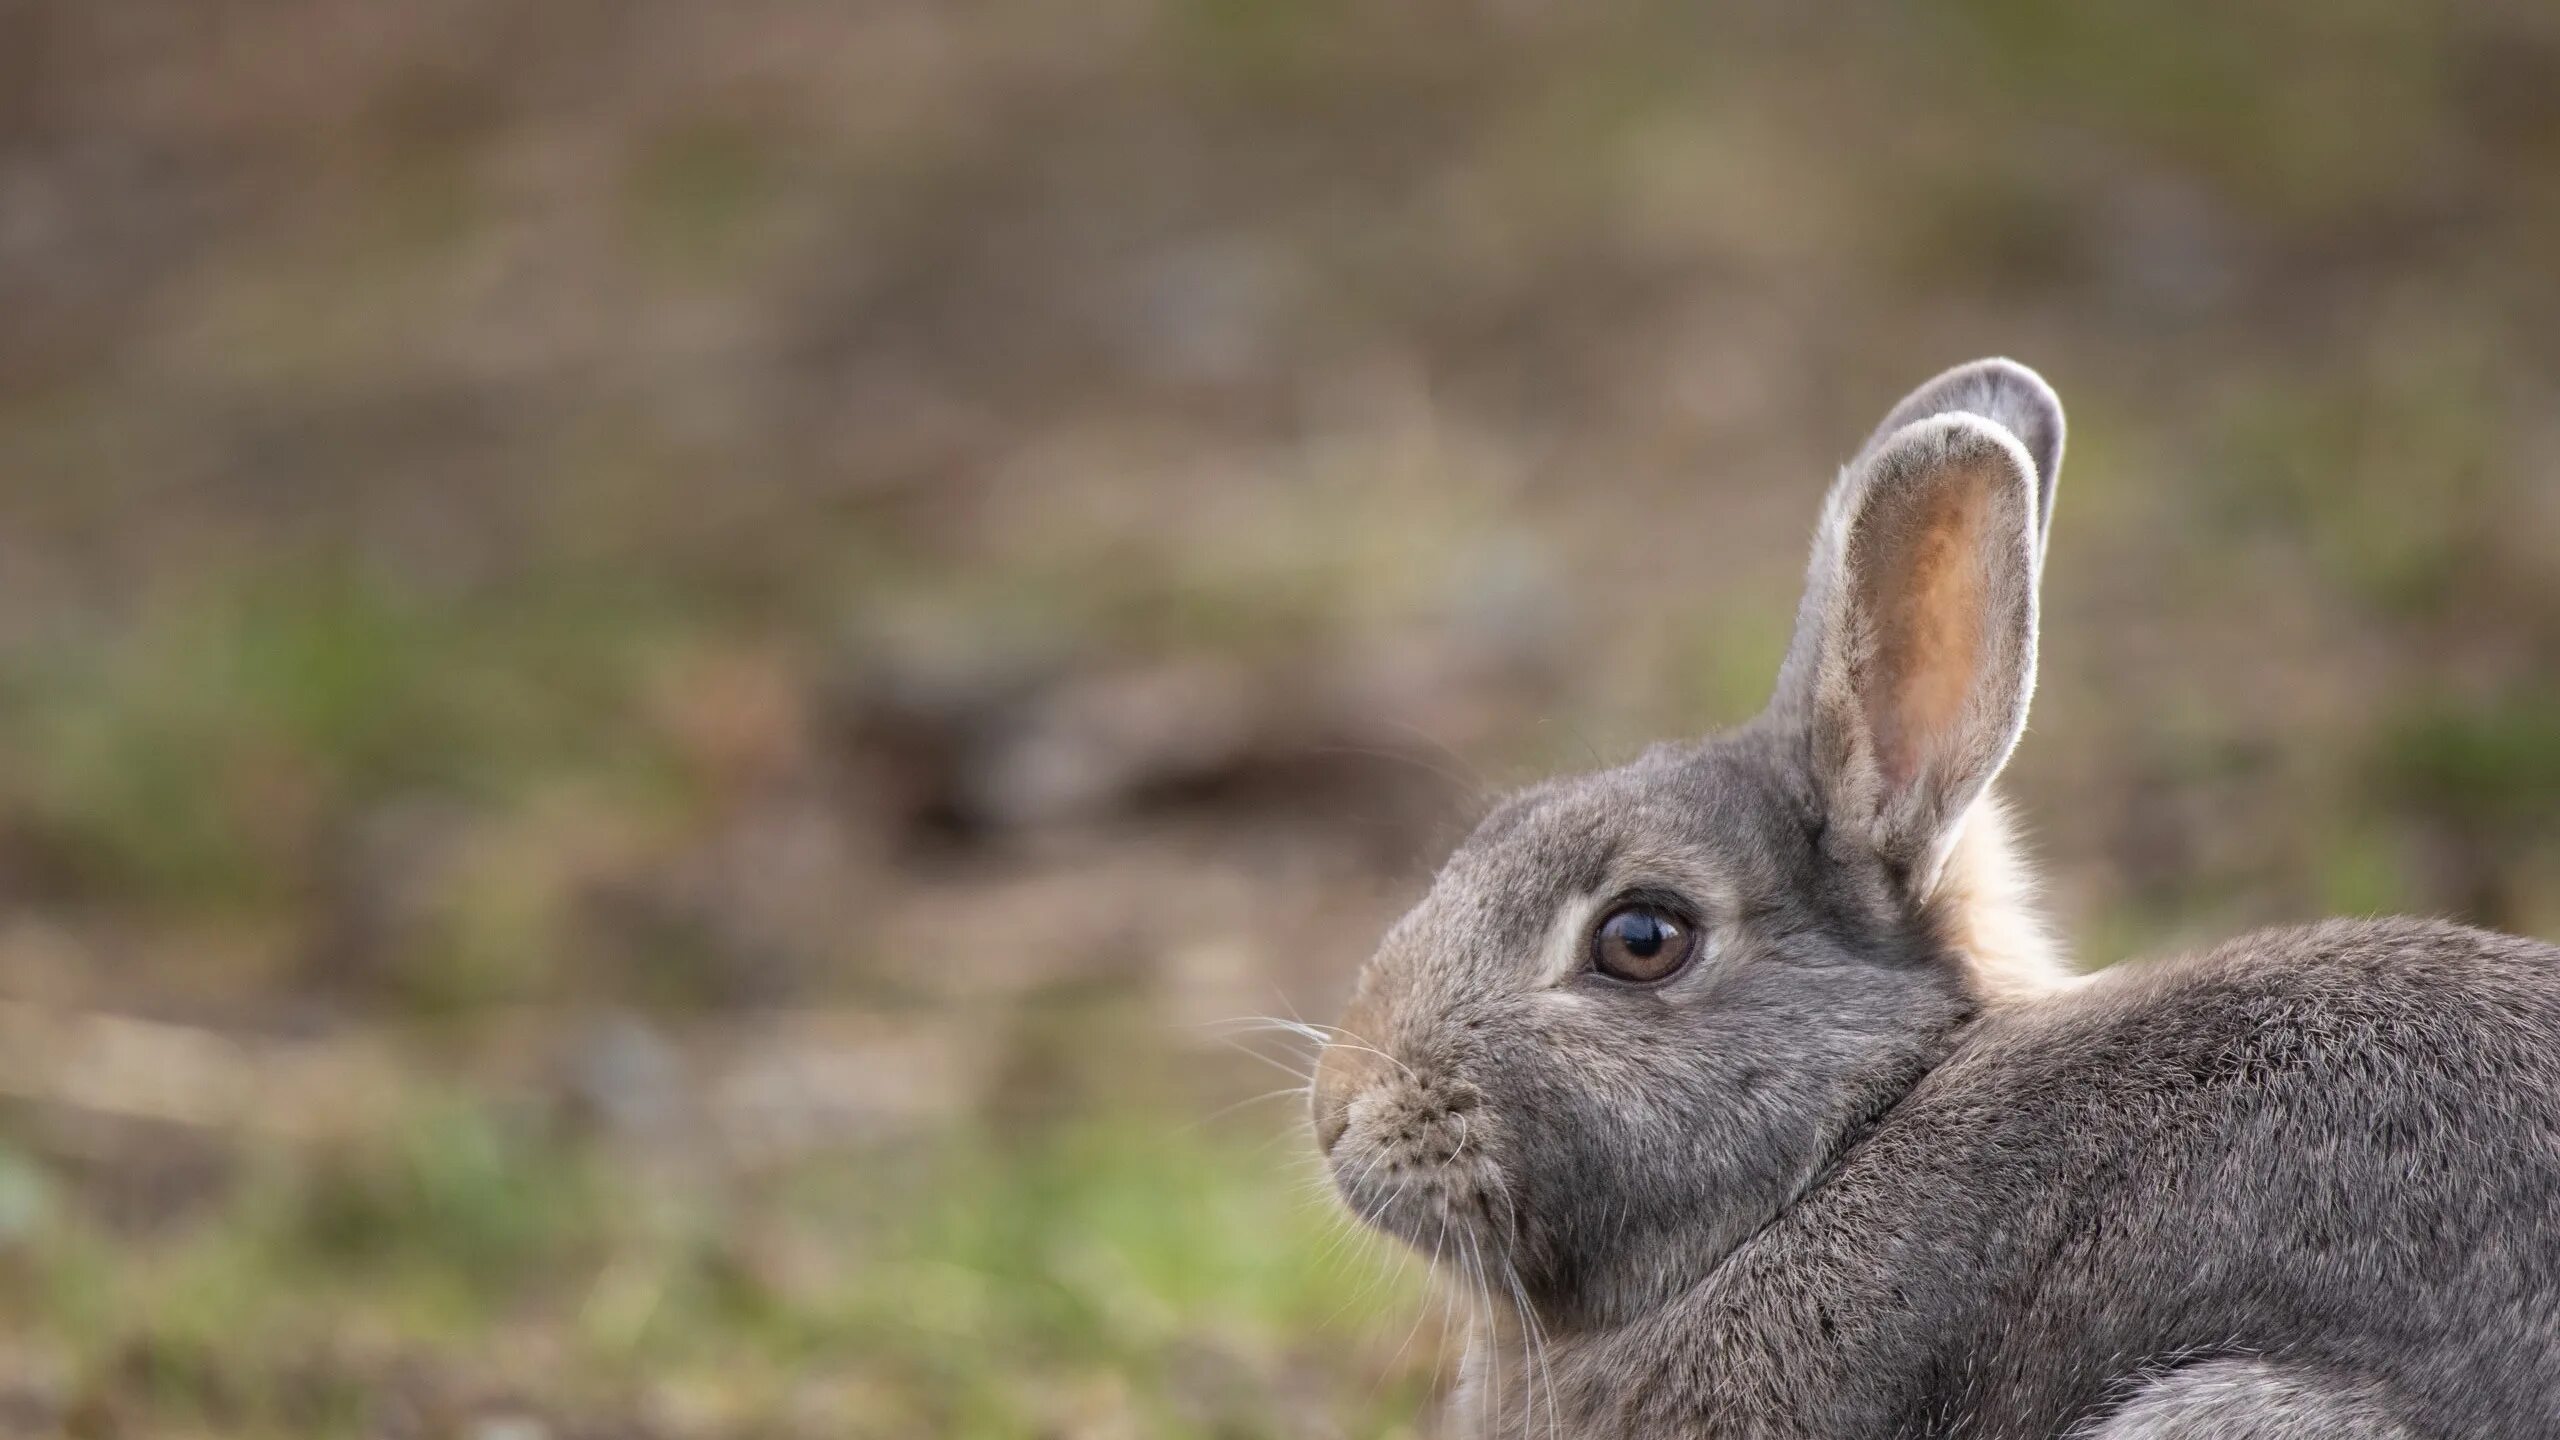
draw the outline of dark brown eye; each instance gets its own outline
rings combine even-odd
[[[1656,908],[1633,904],[1610,912],[1595,930],[1592,942],[1593,965],[1602,973],[1620,980],[1640,983],[1664,979],[1685,965],[1695,949],[1695,934],[1688,924]]]

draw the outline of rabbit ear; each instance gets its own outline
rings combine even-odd
[[[1930,889],[1963,817],[2001,768],[2023,727],[2034,678],[2040,473],[2028,447],[2006,427],[1977,413],[1953,412],[1913,421],[1875,442],[1843,475],[1826,504],[1795,640],[1772,708],[1803,728],[1816,781],[1834,824],[1865,835],[1919,894]]]
[[[1941,414],[1965,412],[1993,420],[2017,437],[2032,461],[2037,484],[2036,524],[2039,565],[2049,533],[2066,432],[2064,412],[2056,392],[2032,369],[2006,358],[1986,358],[1947,370],[1914,390],[1893,408],[1862,448],[1861,459],[1879,449],[1890,437],[1912,423]]]

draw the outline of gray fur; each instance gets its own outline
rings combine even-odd
[[[1653,1437],[2359,1437],[2560,1436],[2560,950],[2430,921],[2339,922],[2265,934],[2021,996],[1993,987],[1968,942],[1978,892],[1937,874],[2017,734],[2033,675],[2033,586],[2063,426],[2050,392],[2020,367],[1991,361],[1924,386],[1841,477],[1817,543],[1799,635],[1768,713],[1735,731],[1517,794],[1490,813],[1378,950],[1317,1073],[1314,1128],[1350,1207],[1433,1257],[1479,1300],[1483,1318],[1457,1405],[1471,1435]],[[1620,985],[1583,964],[1589,926],[1626,895],[1685,907],[1706,940],[1697,961],[1654,987]],[[1931,573],[1980,598],[1979,626],[1894,660],[1899,576]],[[1877,716],[1922,722],[1900,765],[1878,764]],[[1876,689],[1916,663],[1938,668],[1915,708]],[[1980,504],[1913,508],[1938,485],[1971,485]]]

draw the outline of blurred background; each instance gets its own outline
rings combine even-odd
[[[2052,869],[2055,914],[2087,964],[2325,912],[2424,911],[2560,937],[2560,9],[2538,0],[1849,4],[1829,7],[1236,0],[545,0],[0,0],[0,1435],[1364,1437],[1426,1433],[1443,1327],[1412,1266],[1340,1232],[1306,1158],[1291,1043],[1239,1017],[1329,1017],[1359,961],[1492,790],[1748,716],[1774,671],[1820,490],[1887,404],[1947,363],[2006,352],[2055,380],[2074,424],[2048,575],[2043,694],[2010,786]]]

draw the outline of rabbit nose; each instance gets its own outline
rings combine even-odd
[[[1314,1126],[1320,1153],[1329,1156],[1348,1127],[1349,1106],[1346,1100],[1319,1092],[1314,1100]]]
[[[1372,1085],[1380,1069],[1379,1056],[1365,1048],[1331,1044],[1320,1054],[1312,1088],[1312,1117],[1320,1151],[1329,1156],[1349,1126],[1352,1102]]]

